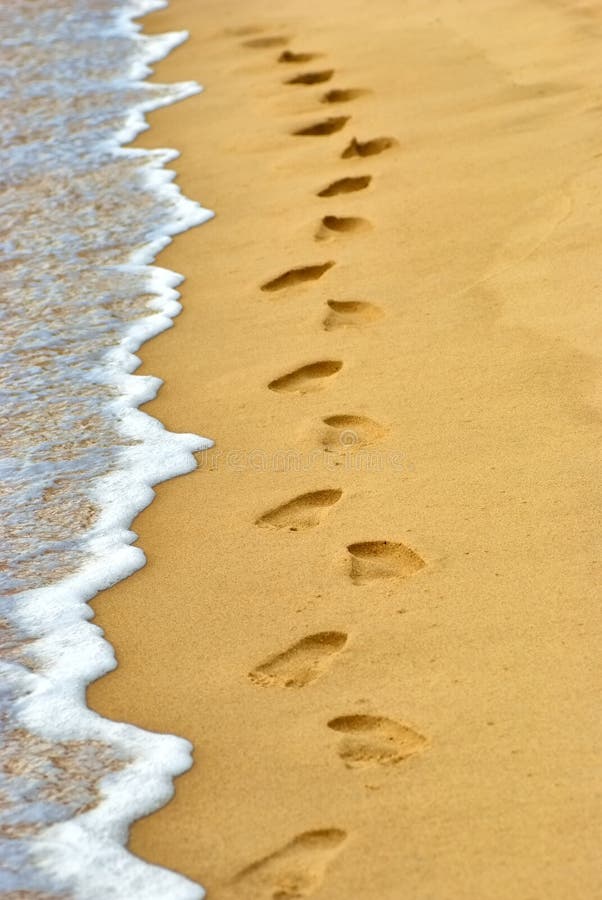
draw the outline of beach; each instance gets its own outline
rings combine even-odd
[[[117,652],[118,668],[89,687],[88,704],[104,716],[193,742],[195,765],[176,781],[174,800],[131,828],[131,852],[201,883],[211,900],[317,899],[410,900],[566,900],[600,894],[598,834],[602,821],[595,748],[602,734],[597,712],[600,611],[596,590],[596,470],[599,457],[599,226],[602,206],[599,63],[602,10],[571,2],[444,0],[430,4],[331,0],[321,9],[298,1],[171,0],[169,7],[143,19],[146,34],[187,29],[191,38],[156,67],[157,81],[200,81],[205,92],[154,112],[135,147],[176,147],[182,155],[171,164],[182,192],[216,213],[214,219],[175,238],[156,262],[186,276],[176,325],[143,347],[141,370],[165,380],[158,397],[144,408],[172,431],[208,435],[216,446],[197,455],[198,470],[158,486],[156,499],[134,522],[147,565],[94,600],[95,620]]]

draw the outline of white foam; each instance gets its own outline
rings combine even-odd
[[[124,848],[132,821],[161,807],[173,794],[173,778],[191,767],[191,744],[180,737],[149,733],[131,725],[108,721],[85,707],[86,686],[115,667],[114,653],[98,627],[89,622],[92,614],[88,601],[99,591],[132,574],[146,562],[142,549],[131,546],[136,537],[130,526],[134,517],[154,499],[153,484],[195,469],[194,452],[211,447],[212,441],[193,434],[171,434],[157,421],[136,408],[155,396],[162,381],[156,377],[132,375],[140,361],[134,354],[144,342],[169,327],[181,308],[176,288],[182,277],[150,264],[175,233],[206,221],[214,214],[182,196],[163,166],[177,155],[172,151],[116,150],[146,127],[144,112],[200,91],[198,84],[177,84],[159,96],[149,89],[149,97],[129,113],[126,124],[115,137],[116,153],[140,160],[142,177],[172,209],[169,222],[142,248],[133,254],[124,271],[143,276],[150,294],[149,315],[125,328],[121,341],[90,374],[90,380],[114,386],[118,395],[112,405],[122,435],[131,441],[119,451],[117,467],[94,483],[92,496],[102,513],[85,537],[88,562],[73,575],[56,584],[20,594],[10,617],[21,633],[35,638],[28,655],[38,663],[33,671],[6,666],[6,683],[19,697],[16,719],[27,730],[53,741],[100,741],[131,761],[121,770],[107,775],[98,785],[102,799],[94,808],[67,821],[45,827],[32,841],[33,860],[53,884],[66,885],[72,896],[84,900],[165,900],[199,900],[204,890],[183,877],[137,859]],[[141,36],[133,18],[166,5],[162,0],[132,0],[117,16],[118,26],[140,44],[140,60],[131,68],[130,77],[134,82],[150,73],[150,63],[163,57],[187,37],[183,32],[149,38]]]

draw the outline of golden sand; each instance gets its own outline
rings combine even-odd
[[[172,430],[197,432],[217,440],[194,474],[166,483],[135,525],[148,566],[95,601],[97,620],[116,649],[120,668],[90,689],[90,704],[107,716],[188,737],[196,747],[194,768],[177,782],[175,800],[132,829],[131,850],[203,883],[211,900],[285,900],[312,895],[319,900],[568,900],[599,897],[600,780],[593,751],[601,736],[597,676],[601,610],[595,595],[595,469],[600,428],[595,404],[602,226],[602,8],[568,0],[330,0],[323,4],[290,0],[176,0],[144,22],[149,32],[189,28],[192,39],[158,67],[157,80],[200,80],[206,93],[153,114],[140,146],[174,146],[183,152],[176,165],[182,191],[218,212],[215,220],[178,238],[158,262],[185,274],[184,311],[174,329],[144,347],[142,370],[166,379],[159,398],[145,408]]]

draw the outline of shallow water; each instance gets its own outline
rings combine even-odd
[[[165,86],[142,83],[149,66],[185,38],[183,33],[145,39],[131,18],[164,4],[150,0],[127,4],[114,0],[16,0],[0,7],[0,186],[3,212],[0,239],[0,367],[2,559],[0,563],[0,725],[2,732],[0,779],[0,893],[19,892],[19,897],[201,897],[202,890],[185,879],[137,860],[123,849],[130,821],[164,804],[172,792],[172,778],[191,764],[188,742],[105,720],[85,708],[85,686],[114,666],[112,651],[90,619],[89,598],[145,563],[142,551],[132,546],[131,520],[153,497],[151,484],[195,468],[194,452],[210,444],[196,435],[173,435],[135,407],[154,396],[161,381],[134,375],[138,346],[170,325],[180,309],[176,288],[181,277],[149,264],[173,234],[207,220],[211,213],[181,196],[164,167],[174,152],[122,149],[144,126],[144,112],[199,91],[195,83]]]

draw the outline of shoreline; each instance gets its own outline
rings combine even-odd
[[[93,601],[96,619],[116,651],[120,667],[89,688],[89,705],[103,715],[192,740],[196,765],[176,782],[175,800],[131,829],[131,851],[205,885],[211,898],[269,899],[276,889],[331,900],[358,894],[370,900],[487,898],[592,895],[598,880],[593,780],[595,631],[600,618],[592,569],[596,515],[591,495],[599,428],[591,404],[597,372],[592,333],[597,301],[596,221],[599,214],[596,99],[597,14],[585,24],[576,12],[501,3],[484,16],[475,0],[461,8],[446,0],[432,13],[379,0],[378,15],[357,1],[332,0],[320,21],[297,0],[275,19],[269,1],[209,3],[200,12],[187,0],[145,17],[145,33],[189,29],[192,38],[156,67],[160,82],[199,80],[205,92],[152,113],[136,147],[175,146],[181,193],[216,211],[216,218],[175,238],[156,264],[183,273],[182,311],[173,328],[142,348],[139,374],[154,373],[166,382],[146,409],[171,431],[206,434],[216,441],[195,472],[156,487],[157,499],[134,522],[148,565]]]
[[[130,523],[153,497],[152,484],[196,468],[194,452],[208,445],[195,435],[171,435],[136,407],[155,395],[158,379],[132,377],[138,361],[132,352],[146,340],[169,327],[178,311],[177,274],[145,265],[174,233],[198,223],[207,213],[182,197],[161,165],[174,155],[120,149],[145,127],[144,112],[190,94],[191,84],[149,87],[140,80],[184,37],[174,33],[148,41],[140,38],[130,5],[56,2],[36,5],[18,1],[1,11],[3,59],[11,64],[12,82],[2,107],[4,209],[8,215],[2,258],[4,296],[19,299],[3,311],[2,391],[3,403],[1,611],[0,615],[2,820],[0,893],[6,897],[68,897],[127,895],[129,899],[199,900],[201,889],[163,868],[149,866],[124,848],[132,821],[157,809],[173,795],[173,779],[192,765],[191,744],[169,735],[150,734],[95,714],[86,704],[86,687],[115,666],[112,648],[91,623],[90,598],[144,564],[144,553],[131,545]],[[136,3],[138,11],[156,3]]]

